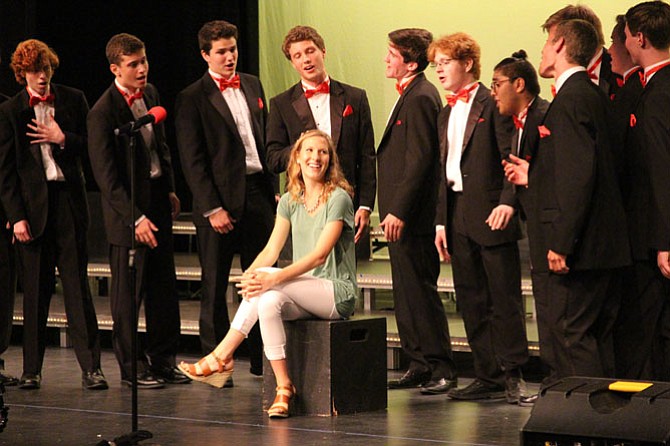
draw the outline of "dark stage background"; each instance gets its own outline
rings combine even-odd
[[[183,210],[191,210],[190,193],[185,185],[177,157],[173,121],[173,108],[176,94],[201,76],[207,68],[200,54],[197,41],[197,31],[206,21],[217,19],[228,20],[238,26],[240,33],[238,71],[259,75],[258,29],[258,0],[169,0],[165,1],[147,0],[95,1],[0,0],[0,91],[11,96],[20,90],[8,65],[12,53],[20,41],[31,38],[43,40],[55,50],[60,59],[60,66],[55,73],[53,81],[84,90],[91,107],[113,80],[105,54],[105,45],[112,35],[122,32],[134,34],[145,42],[150,66],[149,81],[158,87],[163,105],[168,111],[167,127],[168,139],[172,151],[178,195],[182,201]],[[89,176],[88,189],[95,190],[94,180]]]

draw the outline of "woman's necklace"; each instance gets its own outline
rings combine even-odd
[[[322,188],[321,192],[318,196],[313,206],[309,207],[308,207],[306,198],[306,194],[304,190],[303,192],[302,197],[302,203],[305,210],[308,214],[311,214],[316,211],[320,204],[323,196],[324,194],[325,188],[326,187]]]

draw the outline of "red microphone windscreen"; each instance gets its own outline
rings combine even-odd
[[[152,115],[155,119],[154,123],[157,124],[165,120],[167,113],[164,107],[160,106],[154,106],[146,113]]]

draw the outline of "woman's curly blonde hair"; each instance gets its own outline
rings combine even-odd
[[[327,143],[330,160],[324,178],[325,182],[325,186],[323,194],[324,201],[326,201],[331,193],[336,187],[340,187],[353,197],[353,189],[344,176],[340,166],[338,157],[333,144],[332,140],[328,134],[320,130],[308,130],[301,135],[294,145],[291,150],[287,171],[287,189],[292,200],[300,202],[305,189],[305,185],[298,159],[303,144],[307,139],[315,137],[322,137]]]

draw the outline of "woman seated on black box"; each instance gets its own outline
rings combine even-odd
[[[259,319],[265,354],[271,364],[277,383],[275,399],[267,414],[272,418],[284,418],[289,416],[289,404],[296,392],[288,373],[285,350],[286,338],[282,321],[316,317],[329,320],[347,318],[353,313],[357,293],[354,239],[354,215],[351,197],[352,188],[344,178],[330,137],[322,131],[310,130],[302,135],[292,148],[287,171],[288,191],[280,199],[274,228],[267,245],[244,274],[238,287],[243,299],[226,336],[211,353],[194,364],[180,363],[179,368],[194,380],[221,388],[233,373],[233,353],[248,334],[255,322]],[[290,232],[292,236],[294,263],[282,269],[273,267]]]

